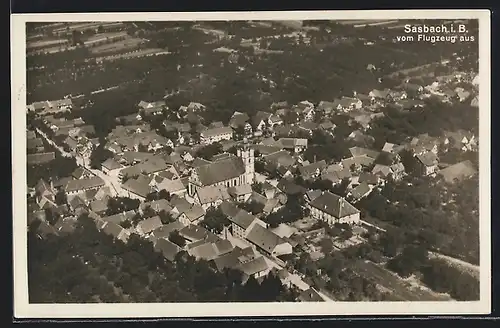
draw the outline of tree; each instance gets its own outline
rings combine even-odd
[[[224,227],[228,227],[231,223],[229,220],[220,208],[215,208],[211,207],[207,209],[207,210],[204,218],[200,224],[209,230],[219,234],[222,231]]]
[[[54,213],[52,209],[51,208],[47,208],[44,210],[45,214],[45,219],[49,224],[54,225],[58,220],[58,215]]]
[[[321,240],[321,247],[322,251],[324,254],[328,254],[332,252],[333,248],[333,243],[331,239],[326,237]]]
[[[259,182],[254,182],[251,186],[253,191],[257,193],[262,194],[263,192],[263,184]]]
[[[90,157],[90,166],[94,169],[101,169],[101,167],[102,163],[113,156],[112,152],[105,148],[104,149],[105,143],[101,142],[98,147],[93,150]]]
[[[185,239],[181,236],[177,230],[173,231],[169,234],[168,240],[182,248],[183,247],[184,247],[186,243]]]
[[[158,214],[162,223],[164,224],[168,224],[174,222],[175,220],[172,215],[168,212],[164,211],[166,210],[161,210]]]
[[[207,160],[211,160],[214,155],[222,153],[223,149],[222,144],[221,144],[217,142],[212,144],[204,146],[197,151],[196,153],[196,157],[200,157]]]
[[[333,193],[342,197],[346,197],[347,193],[347,190],[350,183],[350,179],[349,178],[345,178],[341,180],[341,182],[331,187],[330,191]]]
[[[128,220],[126,220],[120,223],[120,224],[124,229],[128,229],[132,227],[132,223]]]
[[[55,201],[57,205],[62,205],[67,204],[67,199],[66,194],[63,190],[59,190],[56,194],[55,197]]]

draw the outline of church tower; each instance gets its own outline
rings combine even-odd
[[[243,147],[237,150],[237,156],[241,158],[243,162],[245,167],[245,171],[243,179],[243,184],[253,184],[255,176],[254,161],[254,149],[248,146],[248,142],[246,138],[244,138]]]

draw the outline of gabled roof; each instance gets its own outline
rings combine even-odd
[[[438,174],[444,178],[444,180],[450,183],[454,182],[456,178],[456,180],[461,180],[472,176],[478,173],[473,164],[469,159],[465,161],[461,162],[451,165],[446,168],[439,171]]]
[[[215,235],[204,228],[200,226],[196,225],[189,225],[179,230],[179,234],[186,239],[190,240],[192,242],[200,241],[201,240],[205,240],[213,242],[220,240],[220,238]]]
[[[305,166],[299,166],[299,171],[301,175],[305,177],[309,177],[314,174],[315,174],[318,169],[320,173],[327,167],[326,160],[322,160]]]
[[[166,259],[170,261],[174,261],[175,257],[181,250],[181,248],[168,240],[169,239],[163,238],[159,238],[156,242],[154,246],[155,250],[160,251]]]
[[[295,164],[296,160],[293,156],[291,156],[286,150],[283,150],[267,155],[263,157],[264,161],[265,161],[269,163],[273,163],[280,166],[289,167]]]
[[[363,182],[360,184],[351,191],[351,194],[353,198],[357,200],[361,198],[370,192],[370,188],[367,182]]]
[[[129,192],[144,198],[151,192],[151,187],[146,183],[142,183],[139,181],[135,179],[128,179],[122,186],[123,189],[129,191]]]
[[[87,189],[100,187],[105,185],[105,183],[103,179],[97,176],[92,176],[94,177],[83,179],[73,180],[69,181],[66,185],[65,190],[67,192],[79,191]]]
[[[162,226],[155,229],[152,233],[156,238],[168,238],[171,232],[175,231],[179,231],[185,227],[180,221],[175,221],[166,225],[162,225]]]
[[[306,195],[308,198],[308,199],[312,201],[313,200],[322,195],[322,191],[318,189],[315,190],[311,190],[306,193]]]
[[[232,128],[230,127],[220,127],[216,128],[212,128],[201,132],[200,134],[202,138],[206,138],[213,137],[225,134],[232,134],[233,132]]]
[[[284,192],[285,194],[292,195],[304,194],[304,193],[308,190],[303,187],[290,180],[285,179],[281,179],[278,184],[277,187],[280,191]]]
[[[141,208],[144,209],[148,207],[148,206],[156,212],[158,213],[161,211],[169,212],[173,209],[169,201],[165,199],[158,199],[160,200],[155,200],[141,204]]]
[[[380,164],[375,164],[374,168],[372,170],[372,174],[377,174],[382,176],[385,177],[392,173],[392,170],[390,166],[388,166]]]
[[[112,170],[122,168],[122,165],[112,158],[109,158],[102,163],[102,167],[107,168],[105,169]]]
[[[234,197],[242,195],[244,195],[252,193],[252,186],[249,184],[245,184],[241,185],[228,188],[227,191],[229,194],[230,195]]]
[[[419,161],[426,166],[430,166],[437,165],[438,163],[438,159],[436,155],[432,152],[426,152],[422,154],[416,156]]]
[[[135,211],[131,210],[123,213],[119,213],[114,215],[102,217],[101,220],[105,222],[110,222],[114,223],[119,224],[127,220],[131,220],[135,215]]]
[[[230,158],[212,163],[195,168],[195,170],[202,185],[206,186],[214,184],[218,182],[227,180],[238,177],[245,173],[245,168],[242,159],[238,157],[230,157]]]
[[[298,301],[303,302],[324,302],[324,299],[319,295],[317,291],[312,288],[309,288],[309,289],[302,291],[298,297],[297,298]]]
[[[223,239],[213,244],[214,245],[217,252],[217,256],[220,256],[228,253],[232,251],[234,248],[230,241],[225,239]]]
[[[353,156],[362,156],[364,155],[372,158],[375,159],[379,156],[380,152],[373,150],[361,147],[352,147],[348,149],[352,155]]]
[[[358,181],[361,183],[361,182],[365,182],[369,184],[377,184],[378,182],[378,177],[375,175],[371,173],[366,172],[362,172],[359,177]]]
[[[285,243],[283,239],[271,231],[265,228],[259,224],[254,224],[249,232],[246,237],[247,240],[258,247],[271,254],[275,248],[279,245]]]
[[[162,226],[162,223],[158,215],[153,217],[149,218],[142,221],[138,223],[137,228],[141,229],[143,233],[147,234],[158,228]]]
[[[310,202],[310,206],[314,207],[318,209],[339,219],[353,214],[359,213],[359,210],[357,209],[344,199],[336,194],[331,193],[327,191],[328,192],[323,192],[323,194]]]
[[[49,162],[55,159],[55,152],[47,152],[43,153],[27,154],[27,163],[30,164],[41,164]]]
[[[270,268],[269,267],[263,256],[262,256],[250,261],[242,264],[238,267],[243,273],[249,276],[266,270]]]
[[[195,247],[188,250],[188,253],[193,256],[197,259],[203,259],[209,261],[214,259],[218,256],[217,251],[213,243],[205,243],[203,244]]]

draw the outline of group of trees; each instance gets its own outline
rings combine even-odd
[[[108,216],[117,214],[132,210],[136,210],[138,209],[140,205],[140,201],[136,199],[132,199],[127,197],[116,197],[112,198],[109,198],[108,201],[106,213]]]
[[[311,278],[314,287],[320,289],[327,289],[338,301],[380,301],[385,299],[385,295],[376,288],[376,284],[363,276],[356,273],[350,266],[350,259],[341,252],[326,252],[324,257],[314,262],[308,253],[302,253],[299,258],[295,261],[294,265],[296,269]]]
[[[229,227],[231,223],[225,214],[221,210],[219,207],[215,208],[210,206],[207,210],[203,220],[200,223],[200,225],[206,228],[206,229],[215,233],[221,233],[224,227]]]
[[[73,158],[69,158],[60,156],[56,156],[55,159],[47,163],[30,165],[27,166],[27,186],[34,187],[41,178],[47,182],[57,179],[70,176],[77,167],[76,160]]]
[[[109,150],[104,147],[106,143],[103,137],[99,144],[92,152],[90,158],[90,166],[95,169],[101,169],[101,166],[103,162],[112,157],[113,157],[113,153]]]
[[[51,236],[43,240],[38,239],[35,234],[29,235],[29,275],[30,299],[36,302],[51,302],[55,300],[59,302],[88,302],[94,299],[106,302],[116,301],[129,302],[175,302],[218,301],[264,301],[293,300],[296,295],[282,286],[280,281],[271,275],[259,284],[251,277],[244,285],[242,273],[237,270],[226,270],[222,273],[217,272],[212,264],[202,260],[198,261],[184,252],[177,254],[174,263],[165,260],[161,254],[155,251],[151,243],[133,234],[126,245],[97,230],[94,222],[88,216],[81,216],[78,220],[74,232],[67,236]],[[97,268],[97,276],[108,283],[96,286],[96,280],[89,273],[90,268]],[[107,286],[115,286],[114,295]]]
[[[387,183],[380,192],[376,190],[356,204],[364,216],[377,219],[387,227],[389,236],[387,240],[392,242],[386,244],[390,253],[395,253],[395,247],[400,248],[407,244],[418,242],[429,249],[434,250],[475,263],[479,262],[479,195],[479,184],[477,176],[458,183],[450,184],[440,181],[434,181],[429,178],[408,178],[399,183]]]
[[[307,214],[307,209],[303,208],[304,202],[303,197],[297,196],[288,196],[286,204],[275,212],[269,214],[264,220],[269,226],[273,228],[278,226],[282,223],[289,223],[294,222],[302,218]]]

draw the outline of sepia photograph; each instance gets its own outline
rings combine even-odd
[[[11,16],[13,176],[15,317],[153,317],[414,314],[486,314],[490,312],[490,42],[489,11],[469,10],[407,11],[160,13],[96,14],[24,14]]]

